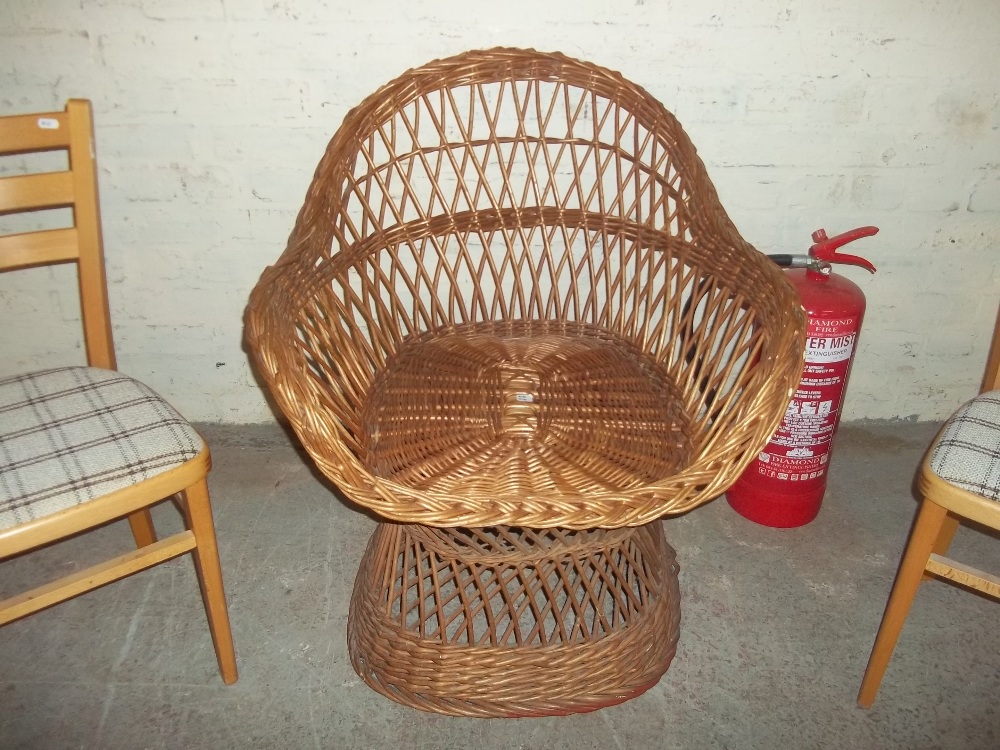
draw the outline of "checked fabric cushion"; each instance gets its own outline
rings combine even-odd
[[[0,380],[0,529],[9,528],[92,500],[158,475],[197,456],[205,447],[199,435],[175,410],[148,387],[118,372],[86,367],[69,367],[21,375]]]
[[[992,500],[1000,501],[1000,391],[991,391],[982,394],[968,402],[955,413],[947,423],[931,457],[930,467],[935,474],[952,484]]]

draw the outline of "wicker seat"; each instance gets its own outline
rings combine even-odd
[[[311,457],[348,497],[384,517],[358,575],[350,623],[352,661],[368,683],[396,700],[432,710],[473,716],[579,712],[625,699],[654,684],[669,663],[677,634],[676,568],[657,519],[690,510],[727,489],[776,428],[801,370],[804,322],[796,296],[779,271],[740,237],[721,206],[699,158],[677,121],[652,96],[611,71],[557,54],[497,48],[433,62],[390,82],[350,112],[322,158],[284,255],[262,275],[247,308],[247,339],[262,376]]]

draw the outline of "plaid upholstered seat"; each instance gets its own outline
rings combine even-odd
[[[948,482],[992,500],[1000,501],[1000,389],[983,393],[967,403],[956,412],[946,424],[932,454],[930,467],[933,472]]]
[[[205,447],[198,433],[167,403],[146,386],[117,372],[89,367],[71,367],[33,373],[0,380],[0,529],[9,528],[87,502],[167,471],[197,456]]]

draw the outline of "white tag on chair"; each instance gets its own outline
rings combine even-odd
[[[46,118],[38,118],[37,124],[40,129],[59,129],[59,121],[54,118]]]

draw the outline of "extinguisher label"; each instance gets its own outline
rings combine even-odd
[[[855,335],[851,333],[838,336],[809,336],[806,343],[806,361],[814,363],[839,362],[850,359],[854,346]]]
[[[825,474],[857,334],[858,320],[853,317],[836,319],[810,319],[808,325],[803,376],[787,410],[781,425],[755,463],[758,473],[771,478],[792,481],[815,479]]]

